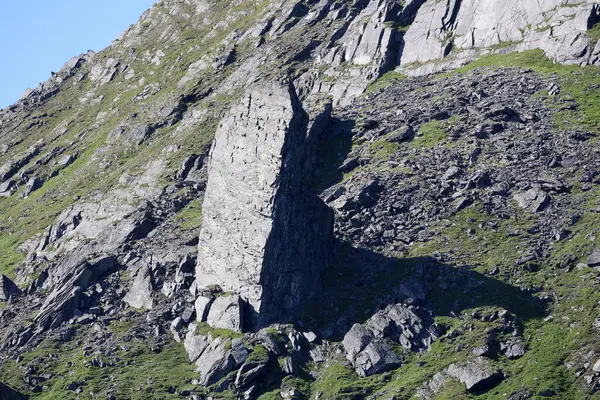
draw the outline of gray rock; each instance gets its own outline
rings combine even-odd
[[[196,361],[197,370],[200,376],[199,380],[201,385],[206,386],[216,383],[236,367],[236,363],[234,358],[228,348],[231,344],[231,341],[220,338],[215,338],[205,349]]]
[[[446,371],[447,374],[452,377],[463,383],[468,391],[474,393],[483,392],[490,389],[502,381],[503,375],[501,371],[493,367],[491,363],[480,357],[462,364],[451,364]]]
[[[200,235],[196,278],[198,287],[220,286],[224,291],[238,294],[247,301],[257,314],[257,321],[247,321],[251,324],[262,324],[287,315],[302,302],[314,295],[319,285],[319,272],[328,258],[332,233],[332,213],[320,199],[304,190],[308,184],[309,177],[306,173],[314,168],[317,139],[329,117],[330,106],[315,106],[315,113],[311,118],[303,109],[292,86],[287,87],[273,83],[252,88],[220,124],[210,155],[208,184],[203,204],[203,221]],[[209,323],[218,322],[209,316]]]
[[[190,362],[194,363],[212,342],[213,340],[212,335],[199,335],[196,333],[197,329],[197,325],[195,323],[191,323],[188,327],[188,331],[185,338],[184,342],[184,346],[188,355]]]
[[[417,12],[414,20],[403,39],[405,43],[401,59],[402,70],[411,75],[420,75],[458,66],[476,58],[484,52],[505,52],[509,50],[521,51],[536,48],[542,49],[551,58],[556,61],[569,64],[593,63],[597,61],[592,41],[586,34],[589,20],[594,18],[594,1],[590,0],[577,3],[566,3],[560,0],[548,0],[541,2],[510,0],[501,3],[491,0],[467,0],[465,1],[425,2]]]
[[[371,330],[359,324],[355,324],[345,336],[342,343],[347,354],[347,359],[351,361],[357,373],[362,376],[368,376],[389,370],[400,366],[400,359],[387,343],[383,340],[376,338]]]
[[[310,332],[302,332],[302,334],[306,339],[309,343],[313,343],[317,340],[317,336],[314,332],[308,331]]]
[[[587,265],[593,268],[600,267],[600,249],[594,249],[589,257],[587,261]]]
[[[451,179],[455,177],[460,173],[460,169],[456,167],[450,167],[444,174],[442,177],[442,180],[446,180]]]
[[[400,304],[387,306],[384,310],[378,312],[363,324],[355,324],[345,336],[342,342],[347,358],[353,365],[358,373],[363,376],[367,376],[385,371],[399,365],[400,359],[388,344],[387,340],[395,342],[410,351],[418,351],[427,350],[434,341],[443,334],[443,330],[434,324],[431,316],[421,318],[412,310]]]
[[[206,297],[201,295],[195,300],[196,317],[199,322],[206,322],[210,309],[210,307],[215,299],[211,297]]]
[[[484,346],[479,346],[473,349],[472,352],[473,354],[477,356],[488,357],[491,355],[490,348],[488,345],[482,345]]]
[[[13,296],[19,295],[22,293],[18,286],[6,276],[0,274],[0,301],[7,301]]]
[[[90,280],[93,275],[87,264],[81,264],[73,271],[64,278],[63,282],[56,287],[47,297],[34,321],[43,328],[48,328],[52,329],[57,327],[70,318],[79,305],[79,294],[88,287]]]
[[[206,321],[212,328],[221,328],[241,332],[243,325],[243,307],[244,303],[239,295],[222,295],[214,299],[207,316]]]
[[[56,165],[62,168],[65,168],[71,164],[75,161],[77,157],[74,155],[69,154],[63,156],[57,161]]]
[[[13,195],[18,189],[18,185],[17,185],[15,180],[10,179],[0,184],[0,197],[9,197]]]
[[[359,353],[353,361],[353,364],[358,374],[362,376],[369,376],[396,368],[400,365],[400,359],[389,345],[385,341],[378,339],[374,339]]]
[[[152,309],[154,303],[152,298],[153,286],[150,268],[145,266],[139,270],[133,282],[131,287],[123,300],[132,307],[139,309]]]
[[[267,370],[268,360],[252,360],[250,359],[245,362],[238,371],[236,376],[235,383],[237,387],[243,390],[252,386],[261,375]]]
[[[520,207],[524,209],[533,213],[536,213],[542,210],[546,206],[550,199],[549,195],[541,189],[536,188],[532,188],[525,192],[516,193],[513,197]]]
[[[504,353],[507,358],[512,359],[517,359],[521,357],[525,354],[525,348],[521,340],[513,339],[515,340],[510,340],[506,342],[501,343],[501,349]]]

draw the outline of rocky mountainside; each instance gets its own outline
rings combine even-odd
[[[600,386],[600,4],[587,0],[494,1],[490,0],[161,0],[105,50],[73,57],[61,70],[0,113],[0,398],[5,399],[470,399],[594,399]]]

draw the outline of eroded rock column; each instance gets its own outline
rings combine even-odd
[[[320,271],[327,261],[332,237],[332,213],[316,195],[311,194],[308,188],[314,165],[316,140],[329,118],[330,107],[321,105],[318,112],[305,111],[292,86],[269,82],[248,90],[240,103],[233,108],[217,130],[210,158],[208,183],[203,205],[203,222],[199,240],[199,251],[196,272],[196,286],[201,298],[197,303],[199,319],[206,319],[217,327],[236,329],[240,326],[250,327],[284,318],[304,300],[314,295],[319,286]],[[221,299],[217,303],[212,296],[226,296],[232,299],[231,308]],[[240,319],[247,318],[238,324],[232,314],[237,314],[239,309]],[[226,313],[228,318],[220,318],[214,313]],[[245,305],[239,308],[240,297]],[[212,307],[216,302],[220,307]]]

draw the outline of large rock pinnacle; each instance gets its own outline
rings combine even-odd
[[[239,315],[248,317],[246,326],[258,325],[279,319],[315,293],[319,285],[320,270],[326,262],[332,236],[332,214],[325,204],[308,190],[307,185],[312,172],[316,140],[329,118],[330,106],[311,116],[304,110],[292,86],[271,83],[249,89],[239,104],[233,107],[218,128],[211,152],[208,183],[203,205],[203,222],[199,240],[199,251],[196,272],[196,286],[205,296],[208,289],[219,287],[222,292],[238,294],[250,306]]]

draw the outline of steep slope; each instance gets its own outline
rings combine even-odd
[[[596,65],[598,5],[592,2],[536,1],[527,2],[387,0],[253,1],[161,0],[106,50],[75,57],[48,80],[0,113],[0,270],[1,330],[0,379],[33,398],[303,398],[335,399],[390,398],[591,398],[599,386],[598,299],[598,149],[599,71]],[[422,76],[428,72],[454,68],[491,53],[447,74]]]

